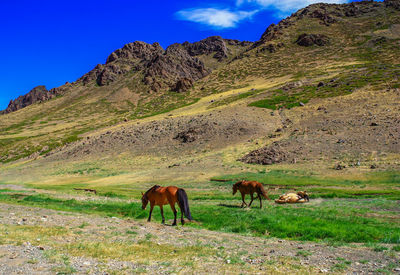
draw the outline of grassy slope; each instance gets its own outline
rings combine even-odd
[[[282,37],[272,43],[285,43],[276,53],[258,52],[258,48],[244,54],[244,58],[236,60],[216,70],[209,76],[198,82],[190,93],[183,94],[169,93],[153,94],[141,93],[140,75],[133,75],[110,86],[100,87],[92,86],[71,88],[65,96],[46,103],[34,105],[17,112],[0,117],[0,162],[7,162],[31,155],[35,152],[43,154],[54,148],[78,139],[80,135],[89,131],[118,123],[126,118],[135,119],[169,111],[194,102],[200,97],[211,94],[249,86],[253,84],[280,77],[292,76],[292,80],[315,80],[339,74],[339,90],[326,88],[316,89],[314,85],[304,87],[288,94],[275,90],[267,93],[266,98],[253,105],[274,109],[280,106],[293,107],[314,97],[335,96],[350,93],[355,89],[371,83],[376,86],[388,85],[394,87],[398,84],[398,78],[391,78],[398,73],[398,67],[392,65],[399,63],[399,50],[396,44],[399,37],[389,35],[388,41],[377,45],[371,44],[373,40],[385,34],[391,24],[399,23],[399,16],[392,10],[381,10],[377,15],[347,18],[330,26],[322,25],[318,19],[303,19],[287,29]],[[300,33],[322,33],[332,38],[330,45],[323,47],[299,47],[294,42]],[[252,92],[229,99],[221,105],[251,96],[257,93]],[[124,88],[130,89],[125,94],[120,91]]]

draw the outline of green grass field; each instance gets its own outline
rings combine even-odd
[[[275,170],[268,173],[247,173],[232,175],[223,175],[217,179],[228,179],[227,183],[211,181],[200,185],[192,183],[180,184],[189,194],[191,212],[195,221],[187,225],[211,230],[259,236],[334,243],[400,243],[399,203],[400,193],[398,187],[400,176],[399,172],[377,172],[365,174],[356,179],[336,178],[325,178],[308,172],[283,170]],[[148,211],[141,210],[140,193],[147,188],[134,185],[114,187],[104,186],[98,188],[98,200],[87,200],[65,199],[47,194],[20,192],[4,189],[0,191],[0,201],[13,204],[19,204],[61,210],[138,219],[147,219]],[[308,190],[311,195],[311,203],[290,205],[278,205],[270,201],[263,201],[264,209],[259,209],[259,202],[255,200],[251,208],[240,208],[240,195],[232,196],[231,187],[235,181],[243,178],[260,181],[266,185],[272,198],[277,198],[279,194],[292,190]],[[71,186],[60,185],[47,188],[60,193],[73,192]],[[153,221],[161,222],[160,212],[157,207],[153,213]],[[165,211],[167,220],[173,218],[172,212],[167,205]],[[102,197],[118,198],[115,200],[101,200]],[[86,187],[83,183],[78,187]]]

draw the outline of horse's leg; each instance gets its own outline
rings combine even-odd
[[[174,204],[172,203],[170,203],[170,206],[174,214],[174,221],[172,225],[175,226],[177,225],[176,221],[177,217],[177,212]]]
[[[241,207],[244,207],[244,205],[248,206],[247,205],[245,201],[245,194],[243,193],[241,193],[242,199],[242,203]]]
[[[254,193],[250,193],[251,199],[250,203],[249,203],[248,207],[251,207],[251,205],[254,199],[253,194]]]
[[[182,210],[181,211],[181,224],[184,225],[185,224],[184,219],[184,214]]]
[[[258,197],[260,201],[260,209],[262,209],[262,199],[260,193],[258,193]]]
[[[164,206],[160,205],[161,214],[162,218],[162,224],[165,224],[165,219],[163,211],[163,207]]]
[[[151,221],[151,217],[154,206],[154,205],[151,204],[150,206],[150,210],[148,220],[149,223]]]

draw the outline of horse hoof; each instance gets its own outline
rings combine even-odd
[[[182,220],[181,223],[183,225],[186,223]]]
[[[175,223],[173,223],[172,226],[177,226],[177,224]]]

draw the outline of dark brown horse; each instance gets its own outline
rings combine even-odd
[[[146,209],[148,202],[150,202],[150,211],[148,219],[148,222],[150,222],[152,213],[154,206],[158,205],[160,207],[162,219],[162,225],[165,221],[163,210],[163,205],[169,204],[174,214],[174,223],[171,225],[176,225],[177,212],[175,208],[175,204],[178,203],[181,211],[181,222],[183,226],[184,222],[183,214],[190,220],[192,219],[189,207],[188,198],[185,190],[174,186],[162,187],[155,185],[143,194],[141,199],[142,201],[142,209]]]
[[[260,208],[262,208],[262,197],[266,198],[266,199],[270,200],[263,186],[260,182],[254,181],[247,181],[243,180],[236,182],[233,186],[233,194],[234,196],[238,189],[239,190],[241,194],[242,198],[242,204],[241,206],[247,205],[245,201],[245,196],[246,194],[250,194],[251,198],[251,200],[248,206],[249,207],[250,207],[254,199],[253,194],[256,193],[260,201]]]

